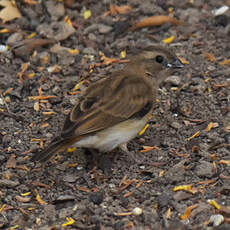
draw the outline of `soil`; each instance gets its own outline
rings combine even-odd
[[[47,0],[31,5],[22,1],[17,1],[17,6],[23,17],[1,24],[1,28],[11,28],[11,33],[0,34],[0,44],[10,44],[10,51],[0,54],[0,88],[1,92],[0,105],[0,229],[100,229],[104,230],[121,229],[153,230],[200,229],[230,229],[230,105],[230,68],[229,64],[230,52],[230,10],[220,15],[215,15],[213,11],[225,5],[230,6],[229,1],[220,0],[198,1],[165,0],[99,1],[90,0],[84,1],[61,1]],[[61,153],[45,165],[35,164],[29,160],[36,150],[49,142],[61,129],[66,115],[77,101],[82,89],[92,82],[109,74],[116,69],[122,68],[123,64],[114,62],[108,65],[101,60],[101,51],[106,57],[120,59],[120,53],[126,49],[127,55],[134,48],[141,48],[153,44],[162,44],[173,48],[178,56],[187,61],[186,67],[166,80],[160,87],[153,117],[146,132],[128,143],[128,149],[139,159],[135,162],[119,149],[114,150],[116,156],[112,161],[112,166],[106,161],[107,168],[111,168],[109,175],[105,175],[102,170],[88,167],[87,160],[84,150],[78,149]],[[134,22],[155,15],[170,15],[184,21],[184,25],[174,25],[166,22],[161,25],[131,30]],[[111,4],[130,5],[133,9],[124,14],[108,13]],[[65,28],[63,22],[66,15],[71,19],[73,26]],[[44,40],[34,40],[29,44],[25,39],[35,31],[35,38]],[[170,44],[164,44],[163,40],[172,36],[176,37]],[[90,18],[84,19],[84,10],[90,10],[92,14]],[[31,96],[54,96],[37,100]],[[73,91],[75,85],[83,81],[78,90]],[[144,146],[154,147],[143,151]]]

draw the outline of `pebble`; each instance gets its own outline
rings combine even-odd
[[[174,122],[171,123],[170,126],[176,129],[179,129],[183,126],[179,123],[174,121]]]
[[[59,86],[55,86],[52,90],[53,93],[56,94],[60,93],[61,91],[60,87]]]
[[[141,208],[137,207],[133,209],[132,213],[137,216],[141,215],[143,212],[143,210]]]
[[[209,220],[211,224],[212,222],[213,226],[218,226],[224,222],[224,217],[222,215],[218,214],[216,215],[212,215]]]
[[[11,188],[15,187],[19,185],[19,181],[15,181],[4,179],[0,179],[0,187],[6,187]]]
[[[68,175],[63,176],[63,181],[71,183],[75,182],[77,179],[76,175],[66,174]]]
[[[106,34],[112,31],[112,27],[110,26],[109,26],[102,24],[98,24],[98,31],[103,34]]]
[[[104,199],[104,193],[100,191],[98,192],[92,192],[89,196],[89,197],[90,202],[94,202],[93,203],[98,205],[102,203]]]
[[[9,36],[6,42],[6,44],[8,44],[10,46],[16,45],[14,44],[22,40],[23,40],[23,36],[22,33],[13,33],[13,34]]]
[[[60,201],[73,200],[75,200],[75,197],[72,195],[62,195],[56,198],[58,199],[55,200]]]
[[[170,77],[166,78],[165,82],[168,83],[169,83],[174,86],[179,86],[181,83],[181,78],[178,76],[172,75],[174,76],[168,76]]]
[[[64,16],[65,12],[64,4],[60,3],[56,3],[56,2],[52,0],[50,1],[45,1],[45,2],[47,9],[51,16],[54,20],[58,19],[63,16]]]
[[[200,161],[200,164],[196,166],[195,172],[196,172],[199,177],[203,177],[210,178],[214,175],[213,164],[209,162],[205,161]]]
[[[95,49],[91,47],[86,47],[88,48],[84,48],[82,52],[84,53],[82,54],[91,54],[95,55],[96,53]]]

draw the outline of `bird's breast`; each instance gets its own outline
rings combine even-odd
[[[97,149],[102,152],[106,152],[112,150],[121,144],[125,143],[134,138],[144,127],[147,122],[147,117],[145,117],[139,120],[137,119],[128,120],[116,125],[101,131],[96,134],[87,136],[74,144],[73,146],[78,147],[93,148]]]

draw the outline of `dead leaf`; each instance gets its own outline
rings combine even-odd
[[[145,27],[159,26],[166,23],[170,23],[176,25],[182,25],[183,23],[183,21],[177,19],[172,17],[163,15],[158,15],[160,16],[154,16],[146,18],[136,23],[132,28],[132,30],[134,30]]]
[[[198,204],[194,204],[196,205],[192,205],[187,208],[184,214],[185,215],[183,215],[179,217],[183,220],[186,220],[190,218],[191,216],[191,214],[192,210],[198,207]]]
[[[18,56],[24,58],[31,54],[33,50],[39,47],[40,47],[52,44],[55,42],[53,39],[39,39],[33,38],[35,39],[27,39],[22,41],[18,43],[12,47],[12,50],[16,56]]]
[[[111,13],[111,15],[122,14],[124,14],[132,10],[132,7],[129,5],[117,6],[119,5],[110,5],[110,9],[109,13]]]
[[[35,4],[39,3],[34,0],[24,0],[24,2],[30,5],[37,5]]]
[[[211,62],[216,62],[216,58],[210,53],[207,52],[205,55],[207,59]]]
[[[16,155],[14,154],[12,154],[8,160],[6,164],[6,168],[15,168],[16,166]]]
[[[1,10],[0,15],[0,19],[2,19],[4,23],[8,21],[10,21],[17,18],[21,18],[21,14],[17,7],[12,2],[8,0],[1,0],[0,2],[0,6],[5,7]]]

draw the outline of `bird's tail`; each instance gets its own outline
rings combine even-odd
[[[60,140],[55,140],[50,143],[45,149],[40,152],[35,153],[32,157],[31,160],[31,161],[36,162],[36,161],[43,162],[43,163],[49,160],[53,155],[62,151],[65,150],[66,147],[69,146],[68,140],[67,142],[66,139],[62,139]]]

